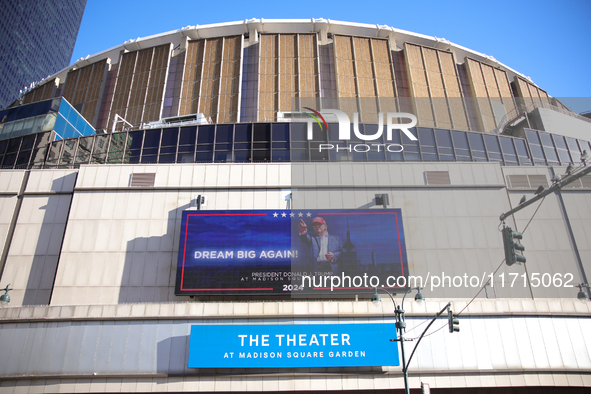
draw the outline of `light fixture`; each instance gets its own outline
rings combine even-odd
[[[10,301],[10,296],[8,295],[8,291],[14,290],[10,288],[9,287],[9,283],[6,287],[6,288],[2,289],[6,292],[4,294],[0,296],[0,306],[6,306]]]
[[[577,295],[578,300],[585,302],[589,300],[589,297],[587,293],[583,288],[587,284],[580,284],[576,286],[580,289]]]
[[[423,295],[420,290],[422,289],[419,286],[417,294],[415,296],[415,302],[419,305],[423,305],[425,299]]]
[[[375,292],[371,300],[374,306],[377,307],[379,306],[381,302],[381,298],[380,297],[377,293],[377,288],[375,288]]]

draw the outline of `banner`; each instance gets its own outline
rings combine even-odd
[[[233,294],[312,295],[336,293],[366,293],[376,286],[395,290],[405,289],[408,267],[401,213],[400,209],[368,210],[304,210],[204,211],[188,210],[183,213],[175,291],[175,295],[224,295]]]
[[[395,324],[375,323],[377,324],[322,324],[300,325],[192,325],[191,330],[188,368],[276,368],[313,367],[346,367],[399,365],[398,342],[390,341],[397,338]]]

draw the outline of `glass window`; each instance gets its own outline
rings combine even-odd
[[[291,149],[291,161],[294,162],[305,162],[309,161],[309,151],[306,149]]]
[[[453,142],[455,149],[455,154],[458,161],[470,161],[472,160],[471,156],[466,132],[458,131],[453,130],[452,133]]]
[[[581,152],[578,144],[576,139],[568,137],[566,137],[566,139],[570,154],[574,163],[578,163],[581,162],[580,158],[581,156]]]
[[[400,130],[394,129],[392,132],[392,140],[387,141],[385,151],[386,161],[403,161],[403,151],[404,147],[401,143]]]
[[[275,161],[289,161],[290,157],[290,151],[285,149],[279,149],[281,150],[273,149],[272,154],[272,160]]]
[[[571,161],[565,139],[563,136],[556,135],[552,135],[558,156],[561,163],[570,163]]]
[[[197,143],[200,144],[212,144],[214,141],[214,126],[199,126],[198,132],[197,135]]]
[[[179,145],[195,145],[196,139],[196,127],[184,127],[180,129]]]
[[[505,162],[517,162],[517,156],[514,145],[513,144],[513,138],[499,136],[500,143],[502,150]]]
[[[155,148],[157,149],[160,145],[161,129],[148,129],[150,130],[145,130],[145,134],[143,146],[144,150],[147,148]],[[134,133],[130,133],[130,135],[132,134]]]
[[[239,162],[247,162],[252,160],[251,157],[251,151],[249,150],[235,150],[234,153],[234,161]]]
[[[471,133],[467,133],[473,159],[476,161],[487,161],[487,157],[486,155],[484,143],[481,134]]]
[[[253,142],[270,142],[270,124],[254,124]]]
[[[216,144],[219,143],[229,143],[231,144],[233,140],[233,125],[218,125],[217,127],[215,140]]]
[[[401,133],[401,143],[404,148],[403,153],[405,161],[422,161],[419,153],[419,142],[411,140],[407,137],[405,133]],[[414,128],[410,130],[413,135],[417,135],[417,130]]]
[[[179,132],[178,128],[166,128],[168,129],[163,129],[162,133],[161,142],[161,146],[164,147],[177,146],[178,144],[178,138]]]
[[[332,142],[344,142],[339,139],[339,127],[338,123],[328,123],[329,140]]]
[[[199,163],[202,162],[212,162],[212,156],[213,152],[211,151],[207,151],[205,152],[197,152],[195,161]]]
[[[450,158],[442,158],[441,155],[451,155],[451,160],[454,161],[453,154],[453,147],[450,132],[449,130],[441,129],[435,129],[436,147],[437,145],[438,152],[440,156],[440,160],[450,161]]]
[[[289,126],[286,122],[286,124],[273,124],[272,127],[272,140],[273,142],[278,141],[289,141]]]
[[[90,158],[94,137],[94,136],[87,137],[81,138],[79,140],[78,148],[74,162],[76,164],[89,164]]]
[[[49,140],[51,136],[51,133],[47,132],[45,133],[41,133],[37,134],[37,139],[35,144],[35,148],[32,155],[32,164],[38,166],[42,166],[45,162],[45,158],[48,150],[49,144],[50,146]],[[0,153],[3,151],[0,147]],[[1,164],[1,158],[0,161]]]
[[[63,148],[61,156],[60,161],[59,160],[60,165],[69,165],[73,163],[77,145],[79,139],[69,139],[64,141]]]
[[[91,163],[102,164],[106,162],[107,150],[109,144],[109,140],[115,138],[116,134],[110,134],[108,135],[99,135],[95,137],[95,139],[91,157]],[[119,161],[117,162],[121,162],[121,156],[122,152],[120,151]],[[111,147],[115,148],[115,144],[113,142]],[[125,137],[125,134],[122,135]]]
[[[438,161],[435,139],[433,129],[427,128],[418,128],[418,134],[420,145],[420,149],[423,161]]]
[[[494,161],[504,161],[502,156],[498,139],[496,135],[490,135],[486,134],[484,137],[488,154],[489,160]]]
[[[527,147],[525,140],[515,138],[514,141],[518,156],[520,164],[532,164],[532,163]]]
[[[543,132],[539,132],[539,134],[542,144],[545,155],[548,163],[558,163],[558,157],[551,135]]]
[[[291,141],[307,141],[307,125],[303,123],[292,123],[290,124],[291,132]]]
[[[235,132],[234,141],[237,142],[246,143],[250,143],[252,140],[252,125],[250,124],[243,124],[241,125],[236,125],[235,128]]]

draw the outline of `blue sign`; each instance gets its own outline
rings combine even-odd
[[[192,325],[191,330],[188,368],[277,368],[346,367],[399,365],[398,342],[390,341],[396,338],[395,324],[375,323],[362,324],[323,324],[301,325]]]
[[[408,268],[401,209],[326,210],[272,210],[184,211],[181,228],[175,291],[175,295],[252,295],[303,294],[310,295],[342,293],[358,294],[360,289],[366,289],[370,294],[375,286],[393,289],[405,288],[404,282],[396,279],[408,277]],[[375,277],[374,282],[358,281],[354,278]],[[320,281],[329,276],[339,277],[339,281]]]

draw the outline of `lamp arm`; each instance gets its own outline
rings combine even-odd
[[[416,343],[410,356],[406,364],[407,366],[409,365],[416,350],[419,344],[423,337],[430,327],[443,313],[446,309],[450,307],[451,303],[452,302],[448,302],[448,303],[431,321],[422,333],[420,337]]]

